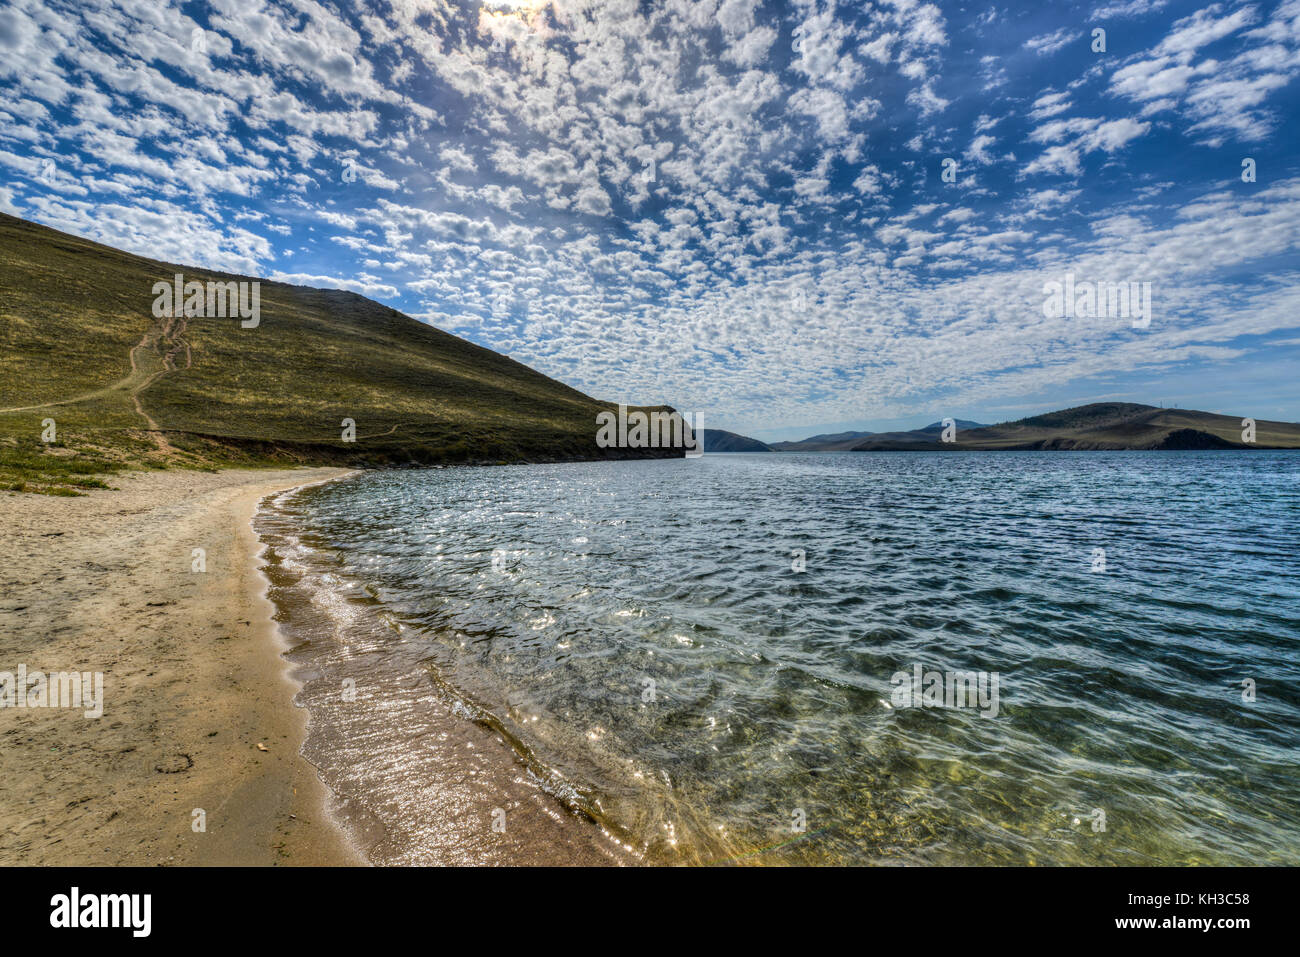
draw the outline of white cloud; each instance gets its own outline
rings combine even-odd
[[[1041,56],[1049,55],[1058,51],[1080,37],[1079,31],[1066,27],[1049,34],[1040,35],[1027,40],[1024,44],[1025,48],[1034,52]]]
[[[275,271],[268,278],[274,281],[317,288],[330,288],[357,292],[370,297],[384,297],[391,298],[398,296],[398,291],[394,286],[377,282],[346,278],[315,275],[306,273],[286,273]]]
[[[54,16],[38,0],[9,0],[0,17],[0,163],[13,172],[0,192],[0,207],[146,255],[382,296],[597,395],[676,403],[724,417],[761,405],[774,422],[886,415],[934,392],[974,399],[1227,349],[1239,336],[1295,324],[1296,283],[1260,284],[1233,298],[1229,276],[1294,253],[1300,188],[1271,179],[1249,194],[1177,191],[1183,215],[1138,166],[1127,216],[1097,215],[1086,166],[1132,162],[1128,146],[1153,128],[1203,139],[1271,135],[1279,121],[1269,108],[1297,71],[1296,7],[1211,7],[1171,25],[1156,48],[1096,60],[1054,91],[1035,78],[1056,73],[987,23],[949,27],[935,4],[890,0],[870,5],[801,2],[784,22],[756,1],[683,2],[476,6],[402,0],[359,16],[330,4],[218,0],[206,55],[191,55],[189,8],[129,0]],[[1158,279],[1162,325],[1141,340],[1121,331],[1044,326],[1038,297],[1044,272],[1067,269]],[[1087,36],[1086,22],[1037,35],[1026,47],[1045,56]],[[963,156],[962,189],[935,189],[934,157]],[[1033,155],[1017,180],[1004,163],[1028,117]],[[66,155],[52,184],[35,182],[36,158]],[[1110,17],[1146,15],[1160,6],[1133,0],[1099,11]],[[343,157],[355,159],[356,181],[340,181]],[[789,309],[793,290],[805,293],[806,310]]]

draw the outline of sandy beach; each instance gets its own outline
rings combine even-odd
[[[8,493],[0,497],[0,672],[103,672],[103,716],[87,718],[80,707],[0,708],[0,865],[314,865],[363,863],[325,809],[327,794],[313,767],[299,754],[308,714],[292,704],[294,690],[256,559],[260,547],[249,522],[260,500],[272,492],[348,474],[341,469],[134,472],[111,480],[119,489],[70,498]],[[195,549],[203,549],[204,570],[195,570]]]

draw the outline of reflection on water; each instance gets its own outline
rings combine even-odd
[[[315,728],[308,753],[363,819],[380,821],[383,860],[647,860],[652,862],[1132,864],[1300,862],[1296,743],[1300,720],[1300,569],[1297,556],[1300,454],[1262,453],[870,453],[713,456],[690,460],[380,472],[282,497],[258,522],[272,548],[277,599],[309,679],[303,694]],[[996,675],[998,709],[891,706],[892,676],[916,669]],[[481,832],[498,799],[523,810],[509,843]],[[457,774],[470,781],[455,811],[439,806]],[[369,696],[361,709],[335,692],[346,676]],[[1255,681],[1257,700],[1243,702],[1243,680]]]

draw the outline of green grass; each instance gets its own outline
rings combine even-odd
[[[92,448],[74,449],[60,442],[44,446],[38,439],[21,439],[6,435],[0,438],[0,490],[23,491],[76,494],[79,489],[108,488],[100,476],[122,471],[126,466],[121,458]]]
[[[132,468],[217,468],[234,466],[438,464],[595,459],[629,454],[595,446],[595,414],[610,407],[534,370],[355,294],[261,281],[261,320],[258,328],[244,329],[237,318],[194,318],[181,325],[152,317],[153,285],[178,273],[202,282],[252,279],[153,261],[0,214],[0,485],[76,490],[92,477]],[[59,439],[51,448],[39,442],[44,420],[55,420]],[[343,442],[341,420],[355,420],[357,442]]]

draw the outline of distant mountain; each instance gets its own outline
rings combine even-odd
[[[761,441],[724,430],[712,429],[702,429],[704,453],[762,452],[769,452],[774,451],[771,447]]]
[[[775,451],[824,451],[847,450],[861,440],[876,434],[868,431],[848,431],[839,433],[816,435],[803,440],[771,443],[770,448]]]
[[[973,429],[986,427],[984,425],[970,420],[954,419],[953,421],[956,428],[961,429]],[[942,421],[939,421],[917,430],[913,431],[925,433],[933,433],[937,434],[942,432],[944,425]]]
[[[954,443],[940,442],[940,424],[907,433],[882,433],[854,445],[854,451],[893,450],[1163,450],[1300,448],[1300,424],[1256,420],[1254,444],[1243,442],[1243,417],[1180,409],[1167,409],[1132,403],[1095,403],[995,425],[964,427],[959,421]]]
[[[900,432],[876,433],[865,431],[853,431],[816,435],[803,440],[772,443],[771,448],[775,451],[852,451],[865,440],[892,442],[938,441],[943,428],[943,422],[935,422],[921,429]],[[980,423],[957,419],[954,423],[958,429],[972,429],[982,427]]]

